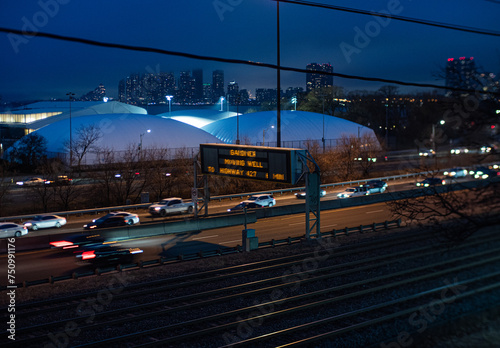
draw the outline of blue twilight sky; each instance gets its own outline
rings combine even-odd
[[[201,55],[276,63],[276,2],[269,0],[140,0],[115,0],[99,1],[58,0],[8,1],[0,2],[0,27],[34,30],[107,42],[158,48]],[[302,6],[296,4],[280,3],[281,62],[283,66],[303,68],[311,62],[332,64],[335,72],[347,74],[400,80],[410,82],[442,84],[435,76],[450,57],[474,57],[477,64],[489,72],[500,73],[500,37],[473,34],[362,15]],[[276,88],[276,72],[271,69],[204,61],[161,55],[90,46],[38,37],[25,37],[1,32],[0,37],[0,93],[3,101],[31,99],[63,98],[69,90],[80,96],[103,83],[107,89],[109,96],[117,97],[118,81],[132,73],[173,72],[177,78],[180,71],[203,68],[205,82],[211,82],[211,72],[217,68],[225,71],[225,83],[235,80],[241,89]],[[496,31],[500,31],[500,0],[316,0],[321,3],[355,8]],[[382,84],[335,78],[333,83],[349,90],[362,89],[377,89]],[[305,87],[305,74],[284,72],[281,76],[282,89],[289,87]],[[422,91],[415,87],[400,87],[401,91]]]

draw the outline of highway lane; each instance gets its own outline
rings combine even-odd
[[[242,233],[243,225],[204,231],[197,233],[189,233],[132,239],[120,242],[119,245],[126,247],[135,247],[143,249],[143,253],[135,256],[135,261],[157,259],[161,257],[175,257],[180,254],[196,253],[205,250],[213,250],[223,247],[234,247],[242,244]],[[87,272],[92,271],[92,267],[82,264],[77,264],[76,257],[71,254],[51,249],[16,253],[16,282],[29,281],[48,278],[50,276],[70,275],[74,272]],[[373,204],[375,205],[362,206],[321,212],[321,228],[322,232],[348,227],[354,227],[362,224],[366,225],[376,222],[382,222],[392,218],[386,204]],[[282,239],[305,235],[305,214],[293,215],[262,219],[253,224],[249,224],[248,228],[255,229],[259,242]],[[0,274],[6,275],[6,255],[0,255]],[[7,277],[0,277],[0,285],[6,285]]]
[[[36,231],[30,231],[28,236],[53,234],[62,233],[79,232],[83,231],[83,226],[91,221],[107,214],[103,212],[99,214],[89,214],[80,216],[72,215],[67,216],[67,224],[59,229],[52,228],[50,229],[43,229]],[[214,200],[209,203],[208,215],[224,213],[230,208],[235,206],[244,199],[233,199],[220,201]],[[130,210],[130,212],[138,214],[142,222],[150,222],[165,221],[180,220],[191,217],[191,215],[174,215],[163,218],[161,217],[153,217],[148,213],[146,209]],[[415,187],[416,178],[388,182],[388,192],[393,192],[410,189]],[[296,199],[294,194],[287,193],[283,195],[274,194],[278,205],[304,204],[304,200],[300,199]],[[325,197],[320,199],[323,201],[334,199],[338,199],[336,195],[344,190],[349,186],[343,187],[326,188],[327,193]]]

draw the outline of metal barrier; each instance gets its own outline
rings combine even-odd
[[[144,209],[150,206],[153,203],[143,203],[145,204],[126,205],[98,208],[77,210],[71,211],[53,212],[49,213],[63,216],[89,214],[96,214],[102,212],[107,212],[119,210],[125,210]],[[423,171],[425,172],[410,173],[399,175],[365,179],[338,183],[324,184],[320,186],[323,188],[341,186],[339,187],[357,185],[373,180],[380,180],[385,181],[398,180],[428,175],[432,175],[438,173],[435,171]],[[244,193],[229,195],[223,195],[211,197],[211,200],[217,200],[221,201],[224,199],[232,200],[234,198],[241,198],[253,195],[266,193],[283,195],[285,193],[291,193],[297,191],[305,190],[305,187],[295,187],[293,188],[256,192]],[[31,219],[35,216],[41,214],[31,214],[25,215],[4,217],[0,217],[0,222],[18,220],[22,221]],[[496,163],[483,164],[486,166],[496,164]],[[467,169],[472,167],[463,167]]]

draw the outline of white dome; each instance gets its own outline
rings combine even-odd
[[[101,114],[83,116],[72,118],[72,138],[75,143],[78,136],[78,129],[92,124],[98,126],[102,136],[95,145],[100,148],[108,148],[118,152],[127,150],[131,145],[139,147],[142,137],[142,149],[157,148],[181,149],[188,148],[194,151],[199,148],[199,143],[221,143],[217,138],[202,130],[180,122],[151,115],[135,114]],[[66,153],[65,144],[69,142],[69,132],[70,122],[69,118],[48,125],[34,132],[47,140],[47,152],[52,153]]]
[[[219,120],[235,116],[238,114],[234,112],[213,110],[195,109],[187,110],[182,110],[174,111],[170,113],[164,113],[157,115],[165,118],[169,118],[174,119],[181,122],[186,123],[198,128],[201,128],[206,125]]]
[[[375,135],[372,129],[353,122],[332,116],[315,113],[300,111],[293,111],[287,110],[281,112],[281,138],[283,147],[302,147],[304,141],[312,140],[321,142],[323,135],[323,119],[324,121],[324,135],[325,139],[330,140],[340,139],[343,135],[351,135],[360,136],[369,135],[376,139]],[[266,145],[275,146],[277,137],[276,133],[277,111],[265,111],[240,115],[238,121],[238,117],[232,117],[213,122],[201,128],[226,143],[235,143],[237,134],[237,124],[239,121],[239,136],[241,144],[262,145],[263,140]]]

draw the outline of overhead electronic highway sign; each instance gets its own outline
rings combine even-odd
[[[200,144],[201,164],[203,174],[208,174],[243,178],[285,183],[295,184],[303,172],[303,164],[299,156],[306,156],[306,150],[291,148],[280,148],[242,145],[220,144]]]

